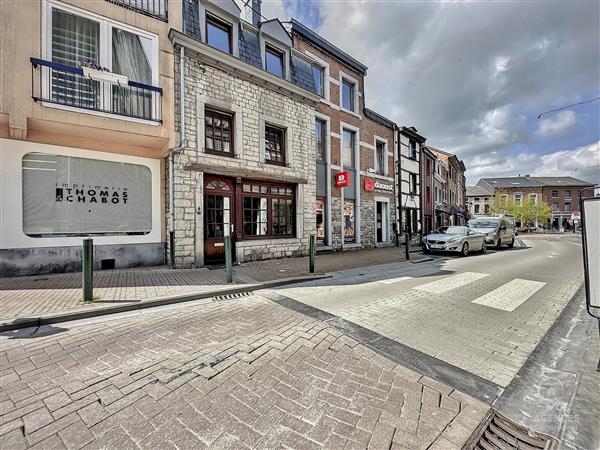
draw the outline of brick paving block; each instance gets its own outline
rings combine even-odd
[[[96,401],[76,411],[88,427],[91,427],[95,425],[109,417],[109,414],[103,406],[97,401]]]
[[[442,438],[448,441],[457,446],[462,447],[470,437],[475,429],[476,428],[468,428],[455,421],[453,421],[445,428],[441,435]]]
[[[439,392],[427,386],[423,387],[421,402],[424,406],[426,405],[435,407],[435,408],[439,407],[441,397]]]
[[[372,432],[376,425],[378,421],[381,414],[381,411],[371,406],[367,406],[361,416],[357,424],[357,428],[361,429],[368,432]]]
[[[459,446],[448,440],[443,437],[438,437],[428,448],[428,450],[461,450],[462,446]]]
[[[282,445],[291,448],[296,449],[311,450],[309,449],[317,450],[322,448],[322,446],[315,442],[308,439],[293,431],[290,431],[285,437],[282,442]]]
[[[375,427],[370,441],[368,445],[368,449],[389,449],[392,443],[396,430],[395,428],[385,423],[379,422]]]
[[[149,419],[153,417],[163,410],[163,409],[153,398],[148,395],[146,395],[133,403],[133,407],[146,419]]]
[[[30,450],[58,450],[67,449],[64,443],[58,436],[58,434],[55,434],[32,446],[27,448]]]
[[[455,389],[428,376],[423,376],[418,382],[433,389],[447,396]]]
[[[58,434],[68,449],[79,449],[95,439],[95,436],[91,433],[86,425],[82,421],[78,421],[58,432]]]
[[[0,437],[0,448],[8,450],[19,450],[28,448],[27,442],[24,436],[21,428],[20,427],[17,429],[15,429],[1,436]]]
[[[75,413],[70,414],[52,422],[46,426],[26,435],[29,444],[33,445],[45,439],[58,432],[79,420],[79,416]]]
[[[0,436],[1,436],[10,432],[16,429],[23,427],[23,418],[19,417],[7,422],[3,423],[0,427]]]
[[[48,410],[44,407],[36,410],[24,416],[23,417],[24,427],[24,431],[26,435],[31,433],[45,426],[54,421],[54,419]]]
[[[54,411],[68,404],[71,400],[69,396],[65,392],[61,391],[53,395],[45,398],[44,398],[43,402],[44,402],[46,406],[50,411]]]
[[[443,395],[442,394],[441,400],[440,407],[444,409],[458,413],[460,410],[460,402],[454,398]]]

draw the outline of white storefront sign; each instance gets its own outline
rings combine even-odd
[[[94,244],[136,244],[161,242],[160,177],[160,160],[6,139],[0,139],[1,195],[0,226],[2,230],[0,248],[23,248],[69,246],[80,246],[82,236],[94,236]]]

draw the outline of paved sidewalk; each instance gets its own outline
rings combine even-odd
[[[485,415],[490,407],[444,384],[399,365],[356,342],[325,323],[291,311],[254,293],[242,301],[227,301],[162,312],[149,312],[141,316],[68,328],[42,327],[33,335],[16,334],[0,341],[0,449],[63,448],[108,449],[288,448],[297,449],[344,448],[459,450]]]
[[[54,274],[22,277],[0,278],[0,318],[4,321],[61,312],[86,310],[125,304],[130,304],[161,297],[216,292],[232,287],[226,282],[224,269],[212,269],[205,268],[173,270],[166,266],[98,271],[94,272],[94,292],[99,299],[91,305],[81,305],[81,273]],[[304,257],[247,263],[234,267],[236,285],[253,285],[267,281],[308,275],[308,258]],[[318,254],[316,261],[316,271],[322,273],[332,272],[344,269],[403,261],[404,257],[401,248],[386,248],[327,254]],[[417,254],[410,257],[417,260]]]

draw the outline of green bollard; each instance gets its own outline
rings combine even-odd
[[[82,268],[83,302],[89,302],[93,301],[93,239],[89,238],[83,239]]]
[[[316,239],[315,235],[310,235],[309,238],[309,269],[310,273],[314,273],[315,267],[316,245]]]
[[[225,258],[226,272],[226,279],[227,283],[233,283],[232,258],[232,252],[231,239],[229,235],[224,237]]]

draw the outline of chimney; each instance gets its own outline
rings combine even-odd
[[[259,26],[262,19],[261,15],[262,13],[261,8],[262,0],[248,0],[246,4],[246,20],[252,23],[255,27]]]

